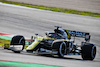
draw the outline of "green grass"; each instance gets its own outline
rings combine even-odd
[[[46,10],[54,11],[58,12],[67,13],[75,14],[89,16],[96,17],[100,17],[100,13],[96,13],[84,11],[81,11],[69,9],[60,8],[52,7],[42,6],[29,4],[16,2],[8,1],[4,0],[0,0],[0,2],[11,4],[23,6],[34,8]]]

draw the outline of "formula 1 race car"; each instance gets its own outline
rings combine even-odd
[[[90,35],[89,33],[74,31],[63,29],[59,26],[56,26],[56,29],[54,29],[54,32],[48,32],[44,33],[47,35],[43,37],[38,35],[38,34],[35,35],[37,36],[33,38],[33,37],[31,38],[31,41],[34,41],[32,42],[31,43],[26,49],[27,52],[30,52],[40,54],[47,55],[45,54],[56,55],[60,57],[64,57],[64,55],[73,55],[80,54],[82,56],[83,60],[93,60],[95,58],[96,54],[96,46],[94,44],[90,43],[89,44],[90,39]],[[14,36],[11,41],[10,47],[9,47],[12,51],[16,53],[20,53],[24,48],[25,44],[25,40],[24,36],[18,35],[16,36]],[[83,43],[82,41],[80,46],[75,43],[75,36],[76,37],[84,38],[85,40]],[[71,36],[72,38],[73,36],[74,40],[71,40]]]

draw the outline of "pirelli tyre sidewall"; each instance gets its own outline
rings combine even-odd
[[[20,53],[24,48],[25,44],[25,40],[23,36],[19,35],[15,36],[14,36],[11,41],[10,45],[14,47],[11,49],[11,50],[16,53]],[[21,45],[22,47],[22,49],[21,50],[17,50],[16,47],[13,46],[18,46],[16,45]]]
[[[88,45],[83,45],[82,48],[81,55],[84,61],[85,60],[93,60],[95,58],[96,54],[96,46],[93,44],[86,44]]]
[[[57,55],[62,58],[63,58],[66,52],[66,45],[64,41],[57,41],[53,42],[52,46],[52,50],[57,51],[58,51]]]

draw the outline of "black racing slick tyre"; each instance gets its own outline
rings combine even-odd
[[[63,58],[66,52],[66,45],[64,41],[57,41],[53,43],[52,46],[52,50],[57,51],[58,51],[57,55],[62,58]]]
[[[20,53],[24,48],[25,44],[25,40],[23,36],[19,35],[15,36],[14,36],[11,41],[10,45],[12,46],[11,50],[16,53]],[[19,50],[19,48],[20,48],[20,49]]]
[[[96,54],[96,46],[92,44],[85,44],[87,45],[83,45],[82,48],[81,55],[84,61],[85,60],[93,60],[95,58]]]

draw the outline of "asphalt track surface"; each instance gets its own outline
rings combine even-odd
[[[75,30],[80,31],[87,32],[91,33],[91,42],[95,44],[97,47],[97,54],[95,59],[93,60],[95,61],[88,61],[82,60],[80,55],[76,56],[65,56],[65,58],[61,58],[49,56],[44,56],[36,55],[29,53],[27,53],[24,51],[20,54],[13,53],[12,51],[4,50],[5,49],[0,49],[0,60],[15,61],[19,62],[34,63],[50,65],[60,66],[67,67],[99,67],[100,65],[100,18],[84,16],[78,15],[68,14],[56,12],[42,10],[30,8],[11,5],[4,4],[0,3],[0,32],[11,34],[17,35],[16,34],[24,35],[26,37],[30,37],[36,33],[39,33],[39,35],[44,35],[45,31],[53,31],[55,25],[57,26],[61,26],[66,29]],[[77,41],[80,42],[80,40]]]
[[[21,2],[35,5],[39,5],[53,7],[64,8],[78,10],[83,11],[87,11],[91,12],[100,13],[100,0],[9,0],[7,1]]]

